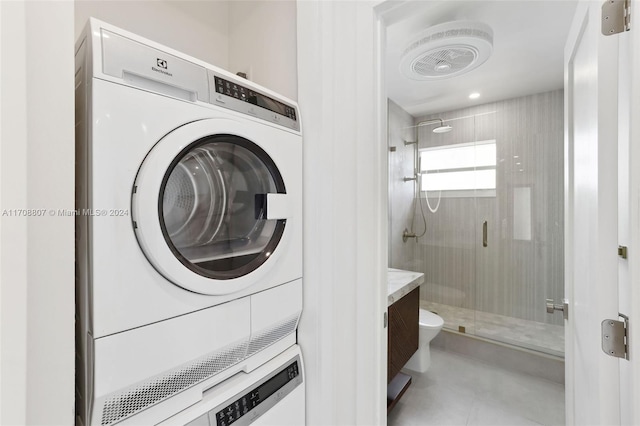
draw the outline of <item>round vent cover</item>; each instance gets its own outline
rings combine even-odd
[[[430,80],[448,78],[466,73],[477,67],[486,61],[492,53],[493,33],[490,27],[481,23],[465,21],[455,21],[434,26],[425,31],[410,44],[403,53],[400,65],[401,72],[408,78],[416,80]]]

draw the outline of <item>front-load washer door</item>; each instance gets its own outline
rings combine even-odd
[[[132,198],[132,215],[137,238],[148,259],[159,272],[175,284],[192,291],[205,294],[225,294],[238,291],[256,282],[276,260],[281,248],[286,229],[286,219],[289,213],[285,182],[271,155],[260,146],[260,139],[264,137],[264,130],[252,132],[250,126],[239,127],[236,121],[219,119],[206,119],[187,124],[166,135],[148,154],[138,172]]]

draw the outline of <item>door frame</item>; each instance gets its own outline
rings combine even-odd
[[[306,396],[306,417],[308,425],[345,424],[386,424],[386,337],[385,316],[387,308],[387,173],[386,118],[387,108],[384,87],[382,52],[385,26],[375,7],[381,2],[368,0],[352,2],[297,1],[298,97],[304,129],[303,170],[304,192],[304,307],[298,330],[298,337],[305,358]]]
[[[631,8],[632,30],[615,36],[620,38],[620,49],[621,63],[620,75],[623,82],[619,87],[621,103],[619,109],[629,108],[622,113],[627,115],[628,122],[621,125],[620,130],[628,148],[627,169],[628,201],[619,207],[625,209],[620,218],[627,216],[626,235],[620,234],[620,244],[628,246],[628,259],[620,259],[621,276],[626,280],[619,283],[619,311],[628,316],[630,320],[628,341],[629,345],[629,361],[620,359],[621,399],[621,424],[640,424],[640,407],[636,402],[640,396],[640,366],[636,359],[640,351],[640,329],[637,324],[640,313],[640,289],[637,285],[640,281],[640,167],[640,124],[637,119],[640,113],[640,54],[638,50],[640,43],[640,11],[636,0]],[[623,161],[625,153],[621,151],[619,161]]]

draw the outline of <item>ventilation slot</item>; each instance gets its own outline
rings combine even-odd
[[[298,319],[298,315],[276,326],[259,333],[250,340],[248,353],[247,356],[248,357],[273,344],[295,331]]]
[[[106,426],[121,420],[206,379],[239,362],[245,358],[247,342],[243,343],[201,359],[184,368],[172,372],[149,382],[144,383],[114,398],[109,399],[104,403],[101,425]]]

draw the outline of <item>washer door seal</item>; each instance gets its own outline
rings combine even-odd
[[[217,295],[233,293],[256,283],[276,262],[288,240],[287,215],[276,217],[268,213],[267,201],[275,194],[287,198],[285,182],[272,156],[259,143],[266,131],[225,119],[206,119],[186,124],[164,136],[149,152],[139,169],[132,193],[132,218],[136,237],[145,255],[155,269],[174,284],[198,293]]]
[[[266,193],[286,194],[286,189],[282,177],[274,162],[264,150],[254,143],[240,136],[219,134],[205,137],[191,144],[178,154],[165,174],[158,199],[158,212],[162,232],[168,245],[176,257],[187,267],[196,273],[214,279],[231,279],[243,276],[259,268],[269,257],[279,243],[285,228],[285,219],[266,219]]]

